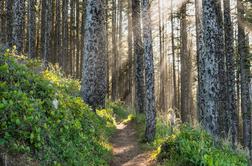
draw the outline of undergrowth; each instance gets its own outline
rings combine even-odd
[[[243,150],[238,149],[236,150],[233,149],[231,144],[226,141],[220,140],[218,142],[214,141],[214,138],[203,129],[199,127],[191,127],[188,125],[176,125],[172,127],[171,126],[169,121],[169,117],[159,113],[156,120],[156,133],[155,140],[151,143],[145,144],[147,143],[142,144],[142,148],[147,149],[153,150],[152,157],[155,160],[157,160],[160,166],[221,166],[249,166],[247,153]],[[138,125],[137,126],[137,131],[139,134],[139,141],[143,141],[145,126],[145,115],[139,114],[136,121]],[[178,119],[176,123],[180,123]]]
[[[70,78],[63,77],[60,71],[56,68],[51,66],[48,70],[43,70],[39,60],[30,60],[27,58],[13,55],[10,51],[0,56],[0,152],[13,156],[22,154],[26,155],[29,161],[39,163],[39,165],[98,165],[107,165],[111,158],[111,148],[108,142],[109,137],[115,130],[115,117],[124,119],[124,108],[116,103],[109,103],[106,109],[97,111],[97,114],[92,111],[90,107],[83,103],[79,95],[79,91],[80,85],[78,81]]]

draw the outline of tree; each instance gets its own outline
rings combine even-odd
[[[175,54],[175,48],[174,33],[174,26],[173,11],[173,0],[171,0],[171,34],[172,50],[172,61],[173,67],[172,65],[173,71],[173,88],[174,94],[173,105],[174,109],[178,109],[177,98],[177,86],[176,83],[177,85],[176,81],[177,83],[176,77],[177,79],[176,74],[176,65],[175,61],[176,63]]]
[[[130,97],[130,103],[132,103],[132,91],[133,80],[132,78],[133,72],[132,68],[133,70],[133,54],[132,50],[133,46],[132,37],[133,33],[132,35],[132,7],[131,9],[132,5],[132,0],[128,0],[128,84],[127,89],[128,87],[128,92],[130,96],[129,99]]]
[[[140,4],[140,0],[133,0],[132,3],[132,22],[134,26],[133,27],[134,50],[135,66],[135,84],[136,104],[136,111],[139,113],[143,113],[145,109],[145,105],[144,83],[144,64],[143,51],[142,46],[143,48],[141,33],[141,26],[140,15],[141,9]]]
[[[146,124],[145,137],[147,141],[153,141],[155,136],[155,127],[156,123],[155,118],[156,118],[155,103],[155,99],[154,92],[155,94],[154,87],[154,68],[153,55],[152,36],[151,23],[150,4],[149,0],[144,0],[142,1],[143,21],[143,30],[144,46],[144,50],[145,70],[145,81],[146,85],[145,90],[146,98],[145,102],[146,104],[145,108],[146,118]]]
[[[36,54],[35,56],[36,50],[35,51],[36,47],[35,49],[36,39],[36,0],[29,0],[29,21],[28,25],[29,24],[28,28],[29,34],[29,42],[28,40],[29,46],[29,57],[31,58],[35,58]]]
[[[21,53],[23,48],[23,37],[24,33],[23,29],[24,21],[25,5],[25,1],[23,0],[14,0],[14,6],[13,11],[14,11],[13,27],[13,44],[16,45],[16,50],[17,48],[18,53]]]
[[[218,134],[218,130],[219,100],[220,85],[219,74],[219,55],[222,55],[220,46],[223,44],[219,42],[222,42],[220,34],[221,29],[218,20],[219,15],[218,8],[218,2],[214,0],[202,0],[203,10],[202,16],[203,20],[203,33],[204,49],[203,54],[199,55],[201,60],[199,64],[199,72],[200,78],[202,82],[199,92],[199,96],[204,98],[199,99],[199,102],[203,102],[201,104],[200,111],[204,112],[203,123],[204,127],[212,134],[216,135]]]
[[[117,13],[116,0],[113,0],[112,3],[112,48],[113,56],[112,77],[112,99],[113,101],[116,100],[118,91],[117,92],[118,75],[118,66],[117,62],[118,58],[117,43]]]
[[[181,116],[182,122],[190,122],[190,116],[192,100],[192,95],[191,76],[191,72],[192,74],[191,67],[192,69],[191,61],[190,52],[189,54],[187,43],[188,43],[187,38],[187,27],[186,8],[187,2],[184,2],[181,7],[180,11],[181,17],[181,34],[182,38],[181,45]]]
[[[249,52],[246,43],[246,39],[245,30],[242,24],[242,21],[244,21],[244,8],[243,3],[239,0],[237,1],[238,11],[238,51],[240,58],[240,67],[241,95],[241,107],[243,122],[243,145],[251,150],[251,105],[249,95],[250,74],[250,69]]]
[[[82,96],[85,102],[91,106],[94,110],[98,107],[102,108],[105,106],[106,86],[106,47],[105,49],[106,43],[106,26],[105,9],[105,5],[103,1],[99,0],[86,0],[86,19],[84,43],[84,50],[83,77],[81,89]]]
[[[233,36],[233,25],[231,20],[230,9],[230,0],[224,0],[224,22],[225,42],[225,54],[226,58],[227,78],[227,89],[228,93],[227,100],[227,106],[228,124],[226,127],[226,131],[224,132],[228,133],[231,128],[232,140],[233,146],[237,141],[237,135],[238,117],[236,113],[236,105],[235,78],[235,74],[234,53],[234,49],[233,45],[234,41]],[[229,126],[230,126],[232,127],[228,127]]]
[[[7,0],[6,3],[6,27],[7,39],[7,43],[8,47],[12,47],[12,35],[13,27],[12,23],[13,19],[13,0]]]
[[[6,30],[5,24],[6,26],[5,17],[5,1],[3,0],[0,2],[0,41],[1,43],[5,43],[5,38],[6,40],[5,33],[5,28]]]

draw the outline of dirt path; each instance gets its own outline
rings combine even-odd
[[[113,166],[152,166],[154,165],[152,161],[151,160],[150,153],[152,152],[144,152],[141,150],[137,141],[137,137],[136,132],[134,128],[134,122],[131,122],[127,124],[126,125],[121,123],[122,124],[117,125],[117,133],[112,137],[111,142],[113,146],[113,159],[110,165]]]

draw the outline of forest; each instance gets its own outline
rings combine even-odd
[[[0,166],[199,166],[252,166],[252,0],[247,0],[0,0]]]

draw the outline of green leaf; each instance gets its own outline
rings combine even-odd
[[[16,125],[20,125],[21,123],[20,119],[16,119],[15,123],[16,121]]]
[[[6,140],[1,138],[0,139],[0,145],[4,145],[6,142]]]
[[[5,104],[1,103],[0,104],[0,111],[4,109],[5,108]]]

